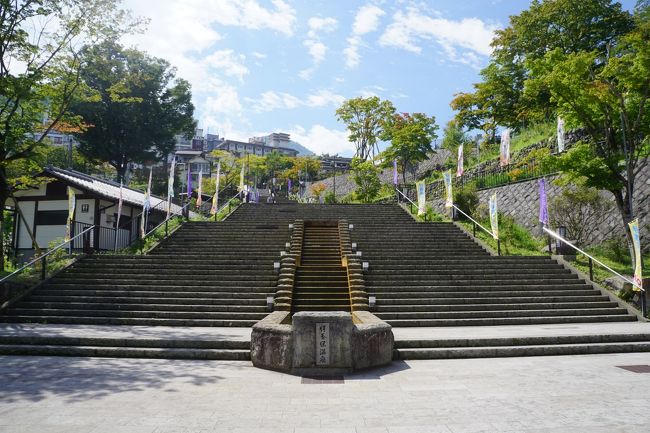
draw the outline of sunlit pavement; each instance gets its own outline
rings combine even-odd
[[[632,354],[395,362],[389,367],[347,376],[342,383],[303,382],[303,378],[257,369],[247,362],[185,361],[48,357],[0,357],[0,432],[104,432],[108,433],[217,432],[374,432],[649,432],[650,424],[647,415],[650,404],[650,373],[638,373],[619,366],[650,366],[650,353]]]

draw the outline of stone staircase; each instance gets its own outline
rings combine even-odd
[[[451,223],[417,223],[397,205],[358,205],[244,204],[222,223],[187,223],[148,255],[97,255],[85,258],[41,286],[0,315],[0,322],[19,324],[68,324],[82,327],[119,325],[156,327],[249,327],[268,314],[266,297],[275,293],[278,275],[273,268],[290,237],[289,224],[298,219],[306,221],[334,221],[345,219],[352,225],[351,240],[371,267],[365,274],[366,292],[377,299],[373,313],[396,328],[517,325],[612,324],[637,321],[636,317],[612,299],[547,257],[493,257],[480,247],[471,238]],[[121,338],[81,336],[72,337],[8,335],[0,330],[0,353],[69,354],[100,356],[180,357],[207,359],[247,359],[248,353],[240,341],[230,344],[222,340],[213,345],[191,338]],[[396,340],[396,359],[459,357],[471,356],[519,356],[522,352],[539,354],[647,350],[648,335],[638,333],[635,341],[612,337],[607,341],[589,337],[559,340],[492,338],[442,342],[429,336],[407,341]],[[331,287],[338,287],[343,274],[324,266],[334,250],[330,234],[315,232],[305,251],[304,273],[297,274],[298,290],[293,294],[298,311],[316,287],[314,280],[331,281]],[[342,305],[342,295],[320,303],[318,309]],[[327,248],[309,248],[312,243]],[[345,305],[350,306],[349,292]]]
[[[67,324],[173,326],[251,326],[267,314],[266,297],[274,292],[277,281],[273,266],[289,235],[288,227],[264,224],[253,224],[233,219],[219,224],[192,222],[186,224],[147,256],[95,255],[83,259],[31,293],[0,316],[0,322]]]
[[[334,224],[324,225],[314,224],[307,221],[304,228],[304,233],[300,264],[296,269],[292,307],[292,313],[303,311],[351,311],[347,271],[342,265],[338,225]]]

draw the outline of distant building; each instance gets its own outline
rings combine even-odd
[[[352,159],[353,158],[341,157],[337,155],[331,156],[327,155],[323,155],[319,157],[321,164],[321,170],[325,171],[342,170],[349,170]]]
[[[251,138],[248,143],[232,140],[225,140],[217,144],[214,150],[222,150],[227,151],[239,157],[249,154],[253,154],[263,156],[275,151],[287,156],[294,157],[298,155],[298,151],[290,148],[278,147],[271,146],[262,141],[256,141],[255,138]]]

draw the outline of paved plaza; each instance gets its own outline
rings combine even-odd
[[[45,357],[0,357],[0,432],[78,433],[277,432],[395,433],[440,432],[649,432],[650,424],[647,416],[650,405],[650,373],[637,373],[618,366],[650,365],[650,353],[632,354],[395,362],[389,367],[346,376],[342,383],[325,383],[258,369],[247,362]]]

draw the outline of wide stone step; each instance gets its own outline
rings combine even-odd
[[[48,283],[48,286],[72,285],[97,286],[107,285],[120,286],[138,286],[143,285],[150,286],[154,285],[168,287],[172,286],[191,287],[230,287],[271,286],[275,286],[277,282],[277,278],[258,279],[241,277],[242,278],[230,278],[226,280],[220,278],[210,279],[183,278],[182,276],[175,278],[163,278],[160,276],[150,276],[149,279],[131,278],[77,278],[73,275],[66,277],[59,276],[52,280],[52,283]]]
[[[71,316],[76,317],[135,318],[166,319],[193,319],[222,320],[235,319],[242,320],[246,319],[251,320],[261,320],[268,313],[248,312],[209,312],[187,311],[159,311],[151,309],[129,310],[105,309],[78,309],[70,308],[52,309],[48,308],[36,309],[18,307],[11,310],[12,314],[23,316]]]
[[[377,305],[376,310],[378,312],[396,313],[407,312],[442,312],[479,311],[506,310],[533,310],[556,309],[572,309],[609,308],[615,308],[619,305],[614,302],[581,302],[579,303],[524,303],[502,304],[470,304],[460,305],[456,304],[444,305],[429,305],[425,304],[409,305]]]
[[[377,307],[424,305],[474,305],[479,304],[483,305],[500,304],[510,304],[514,303],[521,304],[529,303],[550,304],[560,303],[603,302],[609,302],[609,297],[597,293],[591,296],[545,296],[533,297],[529,296],[523,297],[490,297],[486,298],[474,297],[448,298],[437,298],[427,297],[423,298],[417,297],[391,298],[382,297],[377,299]]]
[[[368,274],[368,279],[375,278],[385,278],[389,276],[393,276],[397,278],[429,276],[437,278],[448,276],[450,277],[457,276],[489,276],[489,278],[507,278],[514,275],[539,276],[559,275],[565,277],[572,274],[570,271],[562,268],[552,267],[545,268],[529,267],[528,269],[516,268],[486,269],[465,269],[461,270],[455,269],[440,269],[432,270],[426,269],[410,270],[403,273],[388,269],[376,269],[373,267]]]
[[[618,314],[614,315],[571,316],[541,316],[519,317],[486,318],[452,319],[396,319],[386,320],[391,326],[398,327],[436,327],[459,326],[485,326],[508,325],[550,324],[569,323],[623,322],[629,322],[636,321],[636,317],[629,315],[621,315]]]
[[[593,288],[565,288],[558,290],[552,287],[538,286],[529,290],[519,290],[513,289],[505,291],[497,285],[486,290],[484,286],[481,290],[474,290],[468,287],[466,292],[461,293],[456,287],[443,287],[435,291],[428,289],[416,291],[405,290],[400,292],[379,292],[373,291],[371,287],[367,290],[370,295],[375,295],[378,300],[385,299],[431,298],[433,296],[439,299],[454,298],[458,299],[475,298],[483,298],[487,299],[507,297],[514,298],[514,297],[529,298],[545,296],[565,296],[569,295],[576,296],[597,296],[602,294]]]
[[[266,305],[205,305],[195,301],[195,304],[181,304],[151,303],[142,298],[140,303],[122,303],[114,301],[106,303],[53,302],[37,302],[32,300],[20,302],[18,308],[22,309],[39,310],[65,310],[69,309],[78,310],[108,310],[131,311],[164,311],[187,312],[216,312],[251,313],[263,313],[267,311]]]
[[[93,317],[89,316],[66,316],[46,315],[34,316],[28,315],[24,316],[12,314],[13,315],[0,316],[0,323],[33,323],[91,325],[128,325],[151,326],[172,326],[195,327],[251,327],[261,319],[247,320],[241,320],[231,319],[223,320],[201,319],[180,319],[158,318]]]
[[[253,290],[242,291],[240,288],[229,290],[215,291],[217,290],[207,290],[200,291],[195,288],[186,288],[186,290],[173,290],[163,291],[156,287],[152,287],[138,290],[132,289],[119,289],[112,286],[105,286],[104,289],[95,287],[91,288],[83,288],[76,286],[64,289],[57,289],[49,287],[37,289],[34,293],[35,295],[54,296],[90,296],[100,298],[109,298],[117,296],[128,297],[149,297],[154,298],[158,297],[171,298],[205,298],[218,299],[222,298],[243,299],[265,298],[267,294],[275,291],[275,288],[257,288]]]
[[[579,343],[518,346],[501,346],[472,348],[408,349],[395,349],[393,357],[396,360],[443,359],[482,358],[507,357],[540,356],[575,355],[623,353],[650,352],[650,342],[621,342],[577,344]]]
[[[119,337],[86,337],[27,335],[0,335],[0,345],[40,345],[63,346],[86,346],[140,348],[215,349],[230,350],[234,349],[239,350],[248,350],[251,342],[247,340],[231,339],[162,338],[147,338],[139,337],[135,338]]]
[[[234,306],[240,307],[245,306],[266,307],[265,294],[261,294],[256,298],[226,298],[222,297],[218,298],[196,297],[155,297],[133,296],[105,296],[63,295],[56,296],[40,295],[33,295],[29,297],[29,301],[23,301],[23,305],[28,302],[32,303],[62,303],[66,304],[79,303],[97,303],[102,304],[106,303],[123,304],[148,304],[152,305],[159,304],[192,305],[211,305]]]
[[[155,348],[112,347],[90,346],[12,345],[0,345],[0,355],[25,356],[56,356],[89,357],[132,358],[171,359],[206,360],[227,360],[250,361],[250,350],[244,349],[233,350],[219,349],[209,349]]]
[[[444,285],[456,283],[463,284],[470,284],[473,282],[482,282],[491,283],[502,282],[512,284],[536,284],[551,282],[557,284],[576,282],[584,282],[569,273],[563,273],[515,275],[488,274],[482,275],[435,275],[430,278],[424,278],[428,275],[375,275],[371,273],[366,276],[365,280],[369,286],[383,286],[392,285],[396,283],[403,285]]]
[[[375,314],[383,320],[402,319],[400,320],[421,319],[454,319],[459,318],[463,319],[476,318],[526,317],[539,316],[545,317],[562,316],[588,316],[615,315],[617,314],[624,315],[628,314],[627,310],[622,308],[594,308],[572,309],[553,309],[509,310],[465,311],[415,312],[378,312]]]

